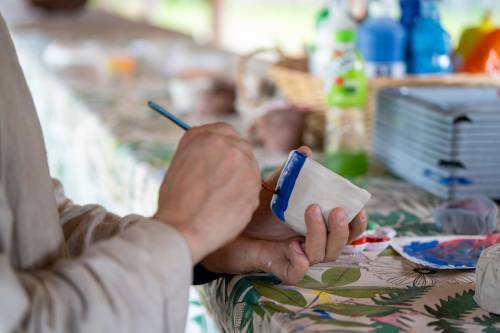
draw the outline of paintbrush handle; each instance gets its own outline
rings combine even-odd
[[[191,128],[192,127],[176,116],[174,115],[158,104],[152,101],[148,101],[148,106],[152,109],[168,119],[180,127],[185,130],[187,130]],[[276,193],[275,192],[268,184],[263,181],[262,182],[262,188],[272,193]]]
[[[167,118],[180,127],[184,130],[188,130],[192,127],[186,123],[182,120],[168,111],[164,108],[158,104],[152,101],[149,101],[148,104],[149,107],[163,116]]]

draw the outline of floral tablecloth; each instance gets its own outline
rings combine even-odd
[[[474,303],[474,275],[472,271],[439,271],[423,267],[407,261],[389,249],[372,261],[362,254],[343,256],[335,262],[318,265],[311,268],[306,278],[297,286],[284,286],[272,276],[261,274],[220,279],[197,290],[192,290],[187,332],[210,332],[216,329],[200,299],[199,294],[221,330],[231,332],[319,332],[323,331],[360,332],[438,331],[443,332],[500,332],[500,317],[483,311]],[[168,122],[161,120],[144,106],[147,99],[164,100],[164,79],[152,74],[136,77],[132,80],[119,80],[102,84],[91,80],[81,73],[62,72],[58,73],[48,69],[41,60],[42,51],[52,40],[50,35],[22,33],[16,37],[17,48],[41,119],[52,173],[62,181],[68,194],[78,203],[98,202],[120,215],[132,212],[148,215],[156,208],[157,190],[181,132]],[[373,195],[368,208],[370,221],[395,228],[400,235],[431,235],[437,233],[429,211],[438,204],[435,198],[411,186],[395,180],[373,178],[362,183]]]
[[[387,249],[372,261],[362,254],[342,255],[336,262],[317,265],[312,267],[305,278],[296,286],[283,285],[273,276],[262,274],[239,276],[217,280],[204,288],[204,299],[217,321],[218,325],[228,332],[430,332],[500,332],[500,316],[487,313],[479,308],[473,299],[475,285],[473,270],[455,271],[430,269],[406,260],[391,249]],[[432,220],[431,209],[438,204],[438,200],[409,185],[391,179],[369,179],[363,185],[374,195],[368,207],[369,220],[383,226],[391,226],[401,235],[432,235],[438,232]]]

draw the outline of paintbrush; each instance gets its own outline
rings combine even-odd
[[[165,117],[181,128],[186,131],[190,129],[192,127],[191,126],[173,114],[168,111],[164,108],[158,104],[152,101],[148,101],[148,106],[153,110]],[[270,192],[274,194],[275,192],[270,185],[269,185],[263,181],[261,183],[262,188],[263,188]]]

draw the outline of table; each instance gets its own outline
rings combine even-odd
[[[85,39],[90,35],[102,46],[123,47],[132,35],[153,38],[148,29],[123,29],[127,22],[120,21],[120,30],[98,27],[100,13],[89,13],[90,21],[80,20],[82,29],[68,30],[68,23],[74,28],[74,21],[40,24],[17,30],[16,44],[39,114],[44,131],[51,172],[62,180],[69,195],[80,203],[97,202],[120,214],[132,212],[149,215],[156,207],[157,190],[181,132],[168,122],[160,121],[143,103],[148,99],[164,100],[164,78],[151,72],[131,78],[99,80],[80,71],[74,72],[49,68],[44,61],[44,51],[54,40]],[[412,264],[388,250],[372,261],[361,255],[342,256],[338,261],[314,266],[299,286],[285,286],[270,275],[258,274],[221,279],[198,289],[206,306],[222,329],[229,332],[251,331],[286,332],[316,331],[371,332],[425,331],[435,330],[443,332],[476,331],[492,332],[500,331],[500,317],[483,312],[473,301],[474,276],[472,271],[455,272],[434,270]],[[362,183],[374,196],[368,207],[369,219],[382,225],[392,226],[402,235],[429,235],[437,233],[430,215],[430,209],[438,204],[437,199],[411,186],[393,179],[371,178]],[[208,332],[216,330],[200,300],[198,292],[193,288],[187,332]],[[169,41],[184,37],[168,35]],[[91,29],[80,37],[76,32]],[[108,34],[97,33],[108,29]],[[163,39],[159,30],[154,32]]]
[[[387,249],[372,261],[362,254],[342,255],[335,263],[326,263],[313,266],[298,286],[283,285],[275,277],[264,274],[257,274],[220,279],[204,287],[204,299],[220,326],[227,332],[425,332],[433,331],[444,332],[500,332],[500,316],[487,313],[479,308],[473,299],[475,285],[473,271],[441,271],[420,266],[404,259],[391,249]],[[431,209],[439,203],[437,199],[410,185],[392,179],[369,179],[362,185],[374,195],[367,208],[369,220],[384,226],[391,226],[401,235],[432,235],[438,233],[431,216]]]

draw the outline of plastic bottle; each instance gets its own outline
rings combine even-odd
[[[356,34],[356,24],[348,12],[348,1],[342,0],[330,0],[330,27],[332,32],[331,37],[333,41],[330,51],[330,59],[327,70],[325,86],[327,93],[327,104],[336,107],[350,107],[364,105],[366,99],[367,89],[367,85],[362,58],[355,48]]]
[[[350,178],[365,175],[368,169],[368,155],[366,151],[366,141],[363,112],[361,108],[333,108],[327,110],[327,123],[325,141],[325,146],[324,163],[326,167],[340,175]]]
[[[410,54],[409,41],[411,34],[411,30],[413,27],[415,22],[420,16],[420,0],[400,0],[400,9],[401,13],[400,20],[401,25],[404,27],[406,34],[405,57],[406,67],[406,71],[409,72],[409,64]]]
[[[421,6],[420,8],[421,16],[417,18],[411,30],[409,41],[409,72],[413,74],[435,74],[450,73],[452,70],[452,63],[451,59],[452,49],[450,37],[440,22],[438,6],[438,0],[421,0]]]
[[[363,113],[362,108],[366,104],[367,88],[367,80],[365,75],[363,62],[360,55],[355,49],[356,25],[348,13],[348,1],[338,0],[331,0],[330,5],[330,12],[332,31],[333,45],[327,77],[325,84],[327,93],[327,103],[329,107],[327,114],[327,123],[325,143],[325,165],[332,170],[345,177],[353,177],[365,174],[368,166],[368,158],[365,148],[365,139]]]
[[[462,32],[457,49],[455,53],[456,59],[455,58],[456,67],[461,68],[464,60],[469,57],[476,47],[479,41],[495,28],[494,23],[492,17],[492,12],[488,10],[485,13],[481,23],[477,26],[468,27]]]
[[[369,9],[369,18],[363,22],[358,31],[357,48],[365,62],[366,74],[368,78],[381,76],[388,77],[403,77],[406,73],[405,55],[406,47],[406,34],[402,25],[397,21],[391,18],[391,3],[387,0],[372,0]]]
[[[485,35],[477,44],[475,48],[465,60],[463,70],[469,73],[485,73],[494,77],[500,77],[500,28],[493,30]]]
[[[329,20],[329,10],[327,6],[325,6],[319,10],[316,16],[315,23],[315,28],[316,32],[314,42],[310,49],[309,64],[309,68],[311,73],[318,78],[323,79],[329,62],[333,41],[332,36],[332,32]]]
[[[420,0],[400,0],[401,15],[400,20],[401,25],[404,27],[408,35],[416,20],[416,19],[420,17]]]

